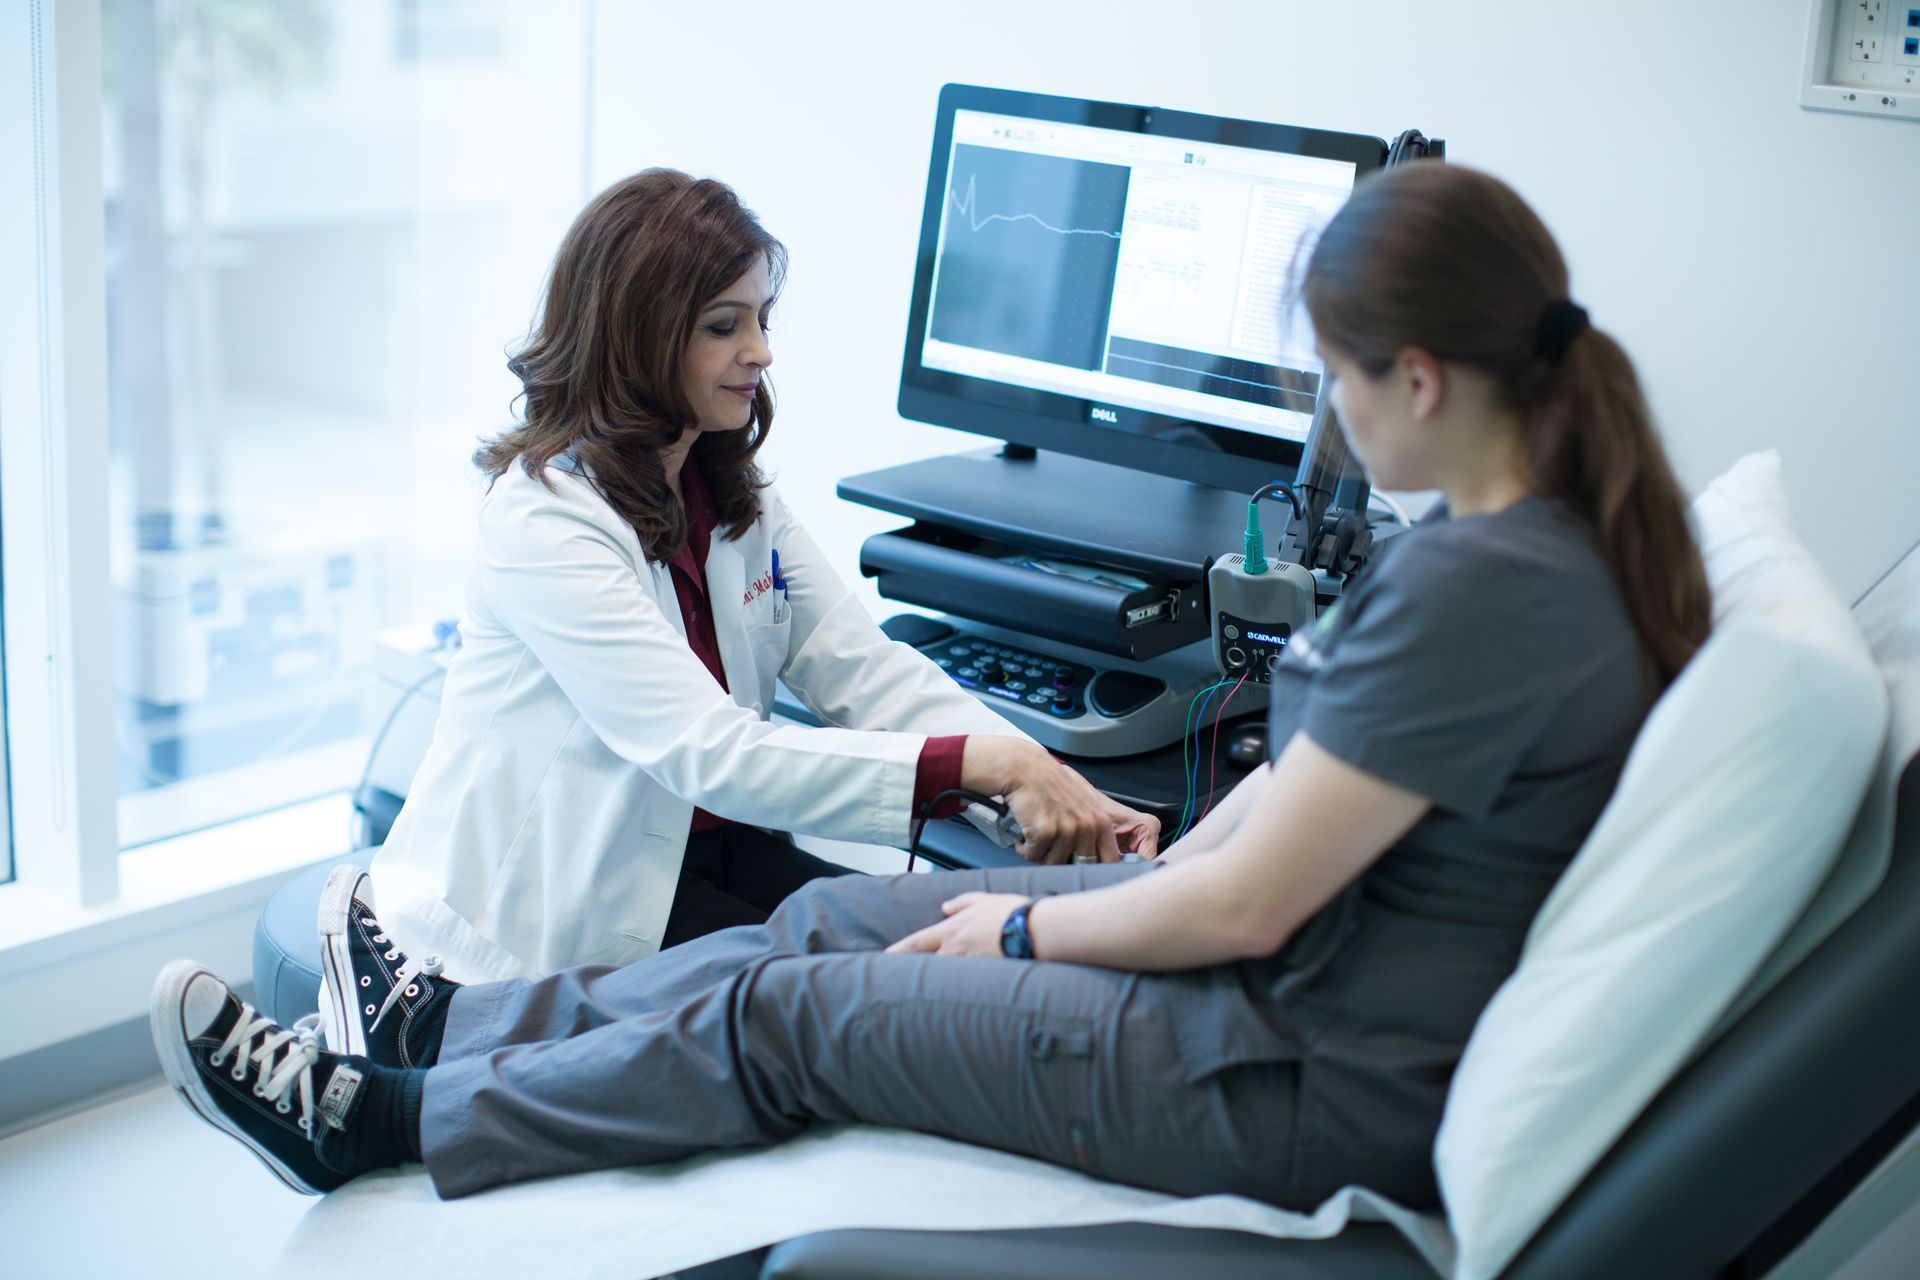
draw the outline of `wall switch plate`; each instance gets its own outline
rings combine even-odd
[[[1920,120],[1920,0],[1811,0],[1806,53],[1799,99],[1803,107]]]

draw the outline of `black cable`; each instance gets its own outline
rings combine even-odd
[[[1011,812],[1008,806],[993,798],[965,788],[950,788],[938,792],[918,806],[918,812],[910,827],[908,872],[914,871],[920,841],[934,809],[943,801],[950,798],[962,798],[970,804],[978,803],[994,811],[1004,820],[1010,817]]]
[[[350,819],[349,849],[362,847],[357,842],[360,834],[356,829],[361,812],[359,808],[360,798],[368,782],[380,749],[403,708],[430,680],[447,675],[446,668],[436,666],[408,686],[394,703],[372,741],[363,771],[350,797],[354,815]]]
[[[1428,141],[1419,129],[1408,129],[1400,133],[1389,146],[1386,162],[1388,168],[1410,159],[1418,158],[1426,154]]]
[[[1302,504],[1292,485],[1283,481],[1276,481],[1263,486],[1250,497],[1249,502],[1254,503],[1275,495],[1284,495],[1289,500],[1295,519],[1301,518]]]

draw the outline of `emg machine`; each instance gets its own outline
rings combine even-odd
[[[867,540],[859,564],[884,597],[943,614],[889,619],[889,632],[921,648],[966,688],[1053,751],[1107,763],[1099,784],[1155,807],[1181,809],[1183,743],[1199,708],[1213,725],[1264,710],[1266,665],[1365,558],[1370,540],[1365,477],[1347,460],[1306,324],[1283,315],[1304,247],[1364,179],[1399,157],[1443,152],[1412,131],[1392,145],[1376,137],[950,84],[939,97],[898,399],[903,417],[994,437],[1002,446],[850,476],[837,487],[842,498],[903,516],[912,523]],[[1257,494],[1279,493],[1272,543],[1257,533]],[[1224,785],[1238,775],[1209,770]]]

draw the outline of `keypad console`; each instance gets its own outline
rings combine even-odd
[[[925,646],[922,651],[964,687],[1065,720],[1075,718],[1087,712],[1087,687],[1097,674],[1096,668],[1009,645],[964,635]]]

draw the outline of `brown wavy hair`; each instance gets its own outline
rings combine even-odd
[[[1587,522],[1661,686],[1668,684],[1704,642],[1711,628],[1711,599],[1701,557],[1687,524],[1685,495],[1674,476],[1631,361],[1615,339],[1594,327],[1581,330],[1554,359],[1543,353],[1542,326],[1551,306],[1568,298],[1569,276],[1563,257],[1543,222],[1512,188],[1487,174],[1430,161],[1397,168],[1363,183],[1318,238],[1305,269],[1300,291],[1319,340],[1377,379],[1408,346],[1486,374],[1525,424],[1524,457],[1532,487],[1561,501]]]
[[[664,561],[684,545],[689,527],[685,510],[668,485],[660,453],[697,422],[681,382],[681,361],[701,307],[763,259],[778,293],[786,265],[785,249],[723,183],[659,167],[634,174],[604,190],[575,218],[553,261],[537,326],[507,363],[522,385],[522,421],[478,447],[472,462],[495,481],[517,460],[527,474],[551,486],[544,469],[568,449],[586,466],[600,495],[634,528],[649,560]],[[768,482],[754,461],[771,427],[774,405],[769,381],[762,376],[747,425],[737,430],[703,432],[694,447],[727,538],[739,538],[759,515],[758,493]]]

